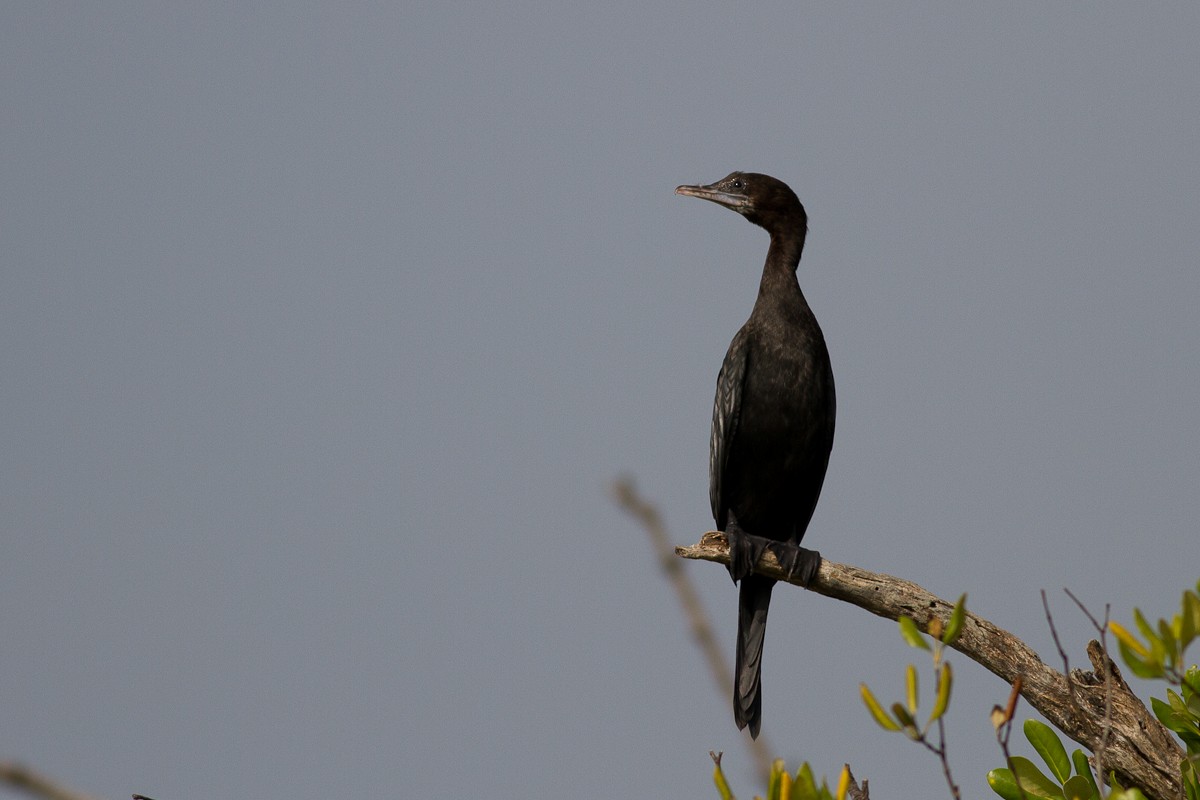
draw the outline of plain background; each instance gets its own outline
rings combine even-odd
[[[1037,592],[1046,588],[1075,666],[1090,630],[1059,590],[1070,586],[1096,613],[1168,615],[1199,575],[1200,385],[1200,8],[1195,4],[764,4],[619,3],[155,4],[6,4],[0,16],[0,751],[102,797],[211,798],[446,797],[714,797],[708,750],[719,750],[740,796],[759,791],[725,694],[715,693],[642,532],[607,497],[615,476],[632,474],[684,544],[708,530],[707,441],[713,386],[723,352],[754,301],[767,236],[730,212],[671,192],[740,169],[778,175],[806,202],[811,228],[799,278],[828,338],[839,389],[839,426],[828,479],[806,542],[832,559],[910,578],[1020,634],[1058,667]],[[834,779],[846,760],[881,798],[948,797],[934,757],[874,725],[857,699],[860,680],[899,700],[908,650],[892,624],[814,594],[777,590],[766,647],[764,732],[780,755]],[[986,715],[1007,687],[959,656],[949,752],[966,797],[989,797],[983,775],[1002,762]],[[717,565],[688,564],[732,657],[736,591]]]

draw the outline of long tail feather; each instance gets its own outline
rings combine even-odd
[[[742,579],[740,585],[735,677],[733,697],[735,721],[739,729],[749,726],[752,738],[757,738],[761,722],[761,663],[766,623],[771,594],[775,581],[758,576],[747,576]]]

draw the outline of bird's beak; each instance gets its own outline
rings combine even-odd
[[[730,209],[741,212],[745,211],[750,206],[750,199],[745,195],[731,193],[719,190],[713,185],[680,185],[676,189],[674,194],[695,197],[711,201]]]

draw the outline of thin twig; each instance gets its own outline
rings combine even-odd
[[[996,736],[1007,766],[1021,797],[1025,800],[1028,796],[1024,789],[1009,748],[1009,744],[1016,708],[1020,695],[1022,680],[1018,677],[1013,685],[1006,707],[1002,709],[995,705],[992,712],[994,724],[997,722],[996,717],[1000,714],[1001,720],[995,726]]]
[[[954,800],[961,800],[961,791],[953,778],[948,756],[944,714],[937,717],[938,744],[934,745],[929,741],[928,734],[931,720],[920,729],[908,729],[909,734],[916,741],[938,757],[951,795]],[[942,642],[943,626],[940,619],[934,618],[930,623],[928,632],[934,640],[932,656],[935,675],[940,667],[945,670],[949,665],[943,663],[943,652],[946,645]],[[939,682],[944,678],[939,678]]]
[[[43,800],[95,800],[92,796],[67,788],[56,781],[25,766],[11,762],[0,762],[0,784],[6,785]]]
[[[953,778],[948,758],[944,722],[944,718],[937,719],[939,742],[936,746],[929,742],[924,732],[920,733],[916,741],[938,757],[942,767],[943,773],[952,796],[956,800],[961,800],[961,791]]]
[[[1070,672],[1069,661],[1068,656],[1061,643],[1054,623],[1048,602],[1046,591],[1043,588],[1040,593],[1046,618],[1054,643],[1063,663],[1064,668],[1063,674],[1069,676]]]
[[[682,607],[693,639],[703,655],[721,695],[728,698],[733,682],[733,674],[715,634],[713,626],[700,598],[681,561],[676,557],[660,513],[655,506],[640,496],[631,478],[617,478],[612,487],[612,495],[618,506],[640,522],[650,539],[661,567],[674,589]],[[767,738],[762,734],[756,739],[745,737],[752,758],[764,784],[769,781],[773,756]]]

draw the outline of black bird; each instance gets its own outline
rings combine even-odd
[[[770,244],[756,302],[748,319],[731,342],[718,376],[710,443],[710,501],[717,526],[729,539],[732,579],[740,582],[735,684],[733,699],[735,720],[739,729],[749,726],[752,738],[758,736],[761,720],[761,659],[767,615],[774,580],[753,574],[753,568],[766,548],[771,548],[790,575],[806,584],[815,576],[821,560],[818,552],[799,548],[819,497],[833,443],[835,416],[834,380],[824,337],[795,276],[807,233],[807,214],[794,192],[784,183],[767,175],[736,172],[711,185],[679,186],[675,193],[706,199],[737,212],[770,233]]]

